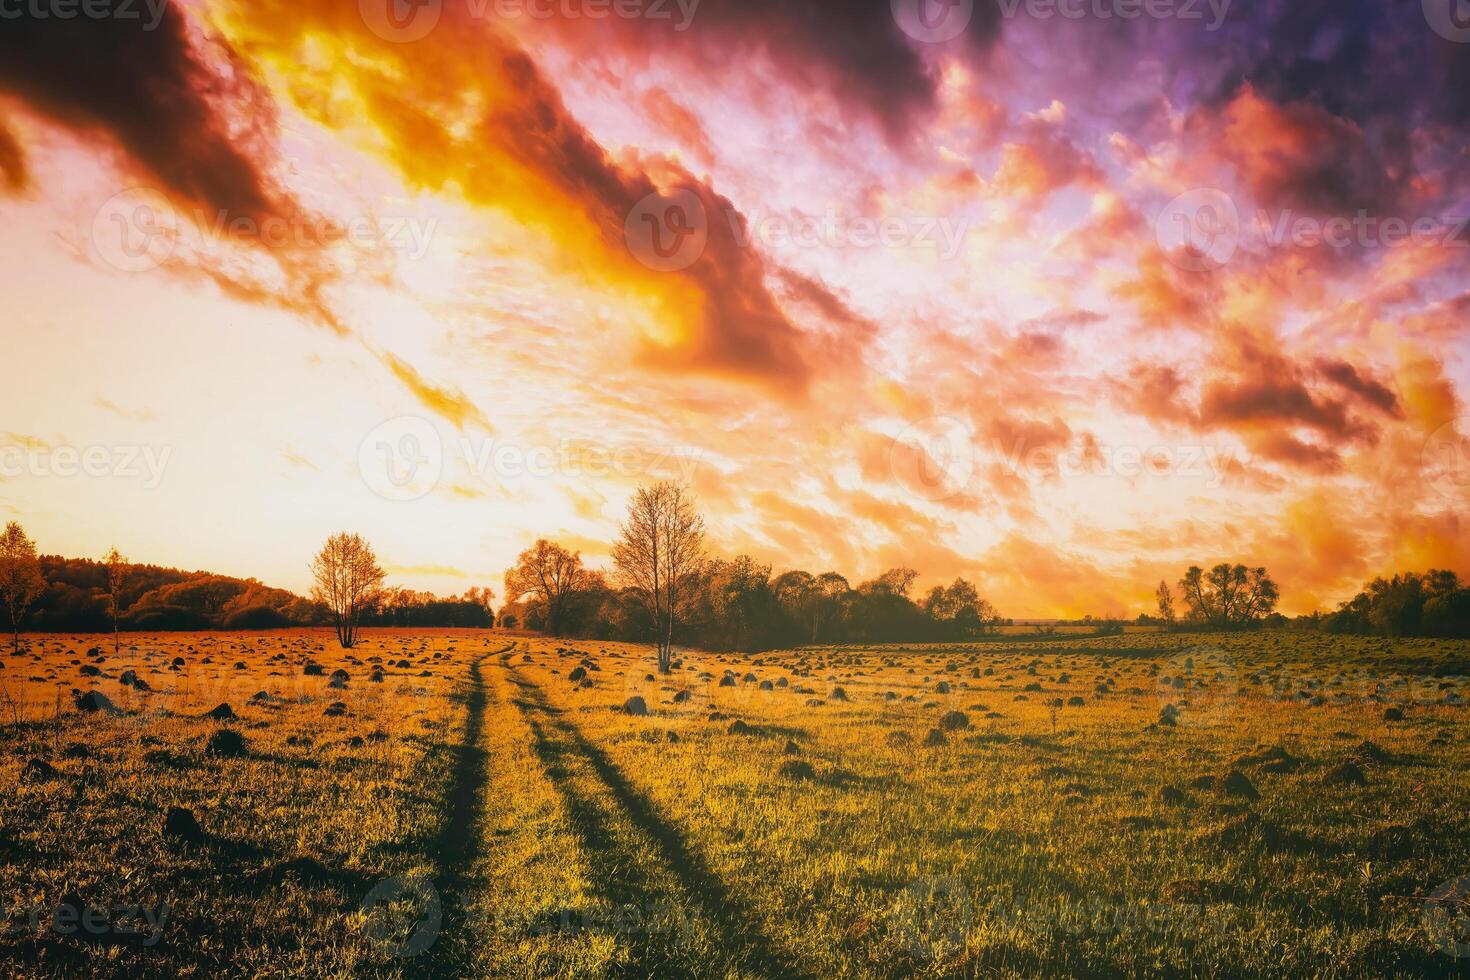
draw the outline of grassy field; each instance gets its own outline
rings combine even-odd
[[[1083,976],[1338,977],[1470,975],[1470,920],[1454,884],[1470,871],[1469,644],[1270,633],[1217,637],[1141,632],[1112,637],[1017,636],[970,646],[807,648],[751,657],[685,652],[672,678],[655,678],[646,648],[480,631],[374,631],[353,651],[338,650],[329,632],[125,635],[115,656],[110,637],[32,636],[29,653],[4,657],[0,680],[6,794],[0,801],[0,971],[13,976]]]

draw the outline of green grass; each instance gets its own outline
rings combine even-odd
[[[70,891],[94,905],[167,905],[171,915],[156,946],[108,946],[26,928],[0,938],[0,957],[12,975],[617,976],[1438,976],[1470,972],[1446,947],[1470,937],[1437,930],[1424,901],[1439,885],[1470,873],[1467,707],[1445,702],[1470,657],[1466,642],[1370,640],[1281,632],[1218,637],[1142,632],[1113,637],[1019,636],[967,646],[808,648],[753,657],[688,652],[674,677],[647,681],[652,651],[629,645],[468,632],[381,632],[347,656],[319,633],[134,636],[94,679],[78,676],[91,637],[41,637],[30,656],[4,658],[5,779],[14,789],[0,803],[0,892],[13,908],[51,909]],[[70,687],[116,695],[130,666],[156,690],[116,719],[71,711]],[[220,724],[200,717],[220,700],[232,704],[248,749],[242,758],[213,758],[201,748]],[[191,848],[159,833],[168,806],[193,808],[211,839]],[[415,900],[362,908],[405,882],[430,883],[439,914]],[[345,691],[301,672],[307,657],[353,674]],[[923,744],[946,711],[968,715],[941,747]],[[1367,785],[1331,784],[1326,773],[1355,758]],[[1248,777],[1259,798],[1231,795],[1219,784],[1234,769]],[[56,779],[20,781],[29,758],[52,762]],[[372,657],[413,663],[367,680]],[[647,700],[648,718],[616,710],[634,693]],[[261,688],[285,699],[268,709],[246,703]],[[781,771],[793,759],[810,765],[810,777]],[[1157,724],[1166,705],[1178,709],[1178,725]],[[340,698],[349,713],[329,718],[323,708]],[[585,661],[590,687],[568,680]],[[1401,722],[1384,716],[1407,693]]]

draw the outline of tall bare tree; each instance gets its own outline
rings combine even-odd
[[[1157,605],[1160,617],[1166,625],[1173,625],[1176,621],[1176,615],[1172,593],[1166,581],[1161,581],[1156,592]]]
[[[3,602],[9,614],[13,635],[13,651],[19,652],[20,628],[30,604],[45,588],[34,543],[17,522],[9,522],[0,536],[0,602]]]
[[[665,674],[672,670],[672,649],[679,616],[696,585],[703,562],[704,521],[694,510],[691,499],[679,485],[667,481],[639,489],[628,507],[628,514],[612,553],[619,582],[639,596],[653,622],[659,670]]]
[[[528,596],[535,596],[546,604],[548,625],[553,635],[560,638],[567,605],[571,597],[585,586],[587,576],[580,555],[545,539],[538,539],[534,545],[519,555],[515,566],[507,571],[504,579],[508,602],[517,602]]]
[[[359,535],[342,532],[330,537],[311,565],[314,580],[312,598],[325,604],[331,612],[339,644],[348,650],[356,644],[362,616],[381,596],[385,573],[379,565],[372,549]]]
[[[109,608],[114,628],[114,656],[118,655],[120,648],[120,606],[121,592],[130,570],[128,559],[113,546],[103,558],[105,570],[105,584]]]

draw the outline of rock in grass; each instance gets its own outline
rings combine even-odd
[[[1354,763],[1349,761],[1344,761],[1328,770],[1323,776],[1323,784],[1330,786],[1345,786],[1350,785],[1365,786],[1367,782],[1362,769]]]
[[[781,763],[777,771],[780,776],[796,780],[811,780],[815,778],[815,772],[811,764],[803,760],[788,760]]]
[[[45,782],[54,779],[59,775],[58,770],[48,762],[39,758],[31,758],[23,768],[20,778],[22,782]]]
[[[587,672],[584,667],[578,666],[568,673],[568,681],[575,683],[584,680],[587,676]]]
[[[638,717],[644,717],[648,716],[649,712],[647,705],[643,697],[639,696],[632,696],[625,701],[622,707],[622,711],[626,714]]]
[[[304,676],[323,676],[325,672],[322,665],[315,663],[307,663],[303,669]]]
[[[1397,707],[1390,707],[1384,710],[1383,717],[1384,721],[1389,722],[1400,722],[1404,720],[1404,713],[1402,709]]]
[[[1175,786],[1165,785],[1159,791],[1159,798],[1162,803],[1175,806],[1187,804],[1187,796],[1182,790]]]
[[[1226,795],[1240,796],[1253,800],[1259,799],[1260,794],[1248,778],[1241,771],[1232,769],[1220,785],[1222,790]]]
[[[969,718],[963,711],[956,710],[948,712],[941,717],[939,723],[939,728],[945,731],[956,731],[965,729],[969,727]]]
[[[783,749],[783,754],[788,755],[799,755],[801,751],[799,747],[794,741],[788,740]]]
[[[245,754],[245,739],[240,733],[232,729],[222,728],[214,733],[207,741],[205,747],[205,755],[221,758],[236,758]]]
[[[934,728],[929,731],[926,736],[923,744],[927,747],[934,747],[943,746],[948,744],[948,739],[944,732],[938,728]]]
[[[756,733],[754,728],[742,720],[736,719],[727,727],[727,733],[734,735],[748,735]]]
[[[94,690],[85,694],[74,694],[74,703],[77,709],[83,713],[90,714],[99,713],[115,717],[123,714],[106,695]]]
[[[340,701],[336,701],[329,705],[324,712],[324,716],[329,717],[339,717],[345,715],[347,708],[346,704]]]
[[[236,714],[228,703],[221,703],[207,713],[206,717],[212,720],[219,721],[228,721],[237,719]]]
[[[1365,740],[1358,745],[1354,751],[1355,757],[1364,761],[1382,764],[1392,762],[1392,757],[1389,752],[1370,740]]]
[[[691,697],[691,692],[687,690],[679,690],[673,696],[672,701],[675,703],[684,703],[689,701]]]
[[[163,837],[187,844],[197,844],[204,841],[204,833],[193,811],[185,808],[170,806],[167,812],[162,831]]]

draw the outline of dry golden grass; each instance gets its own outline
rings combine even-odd
[[[0,892],[12,913],[0,954],[10,975],[607,976],[1450,976],[1470,965],[1457,906],[1425,900],[1470,870],[1470,819],[1466,812],[1467,707],[1454,703],[1470,643],[1359,640],[1277,632],[1217,638],[1141,632],[1111,638],[1011,636],[968,646],[803,649],[753,657],[687,652],[672,678],[653,678],[650,649],[475,631],[373,631],[355,651],[339,651],[323,631],[126,636],[119,656],[95,637],[33,637],[31,655],[5,658],[0,705],[9,793],[0,808]],[[168,919],[141,938],[56,929],[50,917],[70,894],[101,910],[143,905]],[[161,832],[172,806],[195,812],[206,840],[186,843]],[[78,713],[70,689],[103,691],[123,713]],[[206,745],[222,729],[245,737],[240,756],[211,755]],[[938,745],[925,744],[948,713],[961,712]],[[153,689],[142,693],[119,682],[129,668]],[[205,715],[223,702],[239,716],[223,723]],[[336,668],[351,674],[343,689],[328,686]],[[1255,795],[1231,792],[1238,771]],[[621,710],[636,695],[649,715]],[[36,779],[32,758],[57,770]]]

